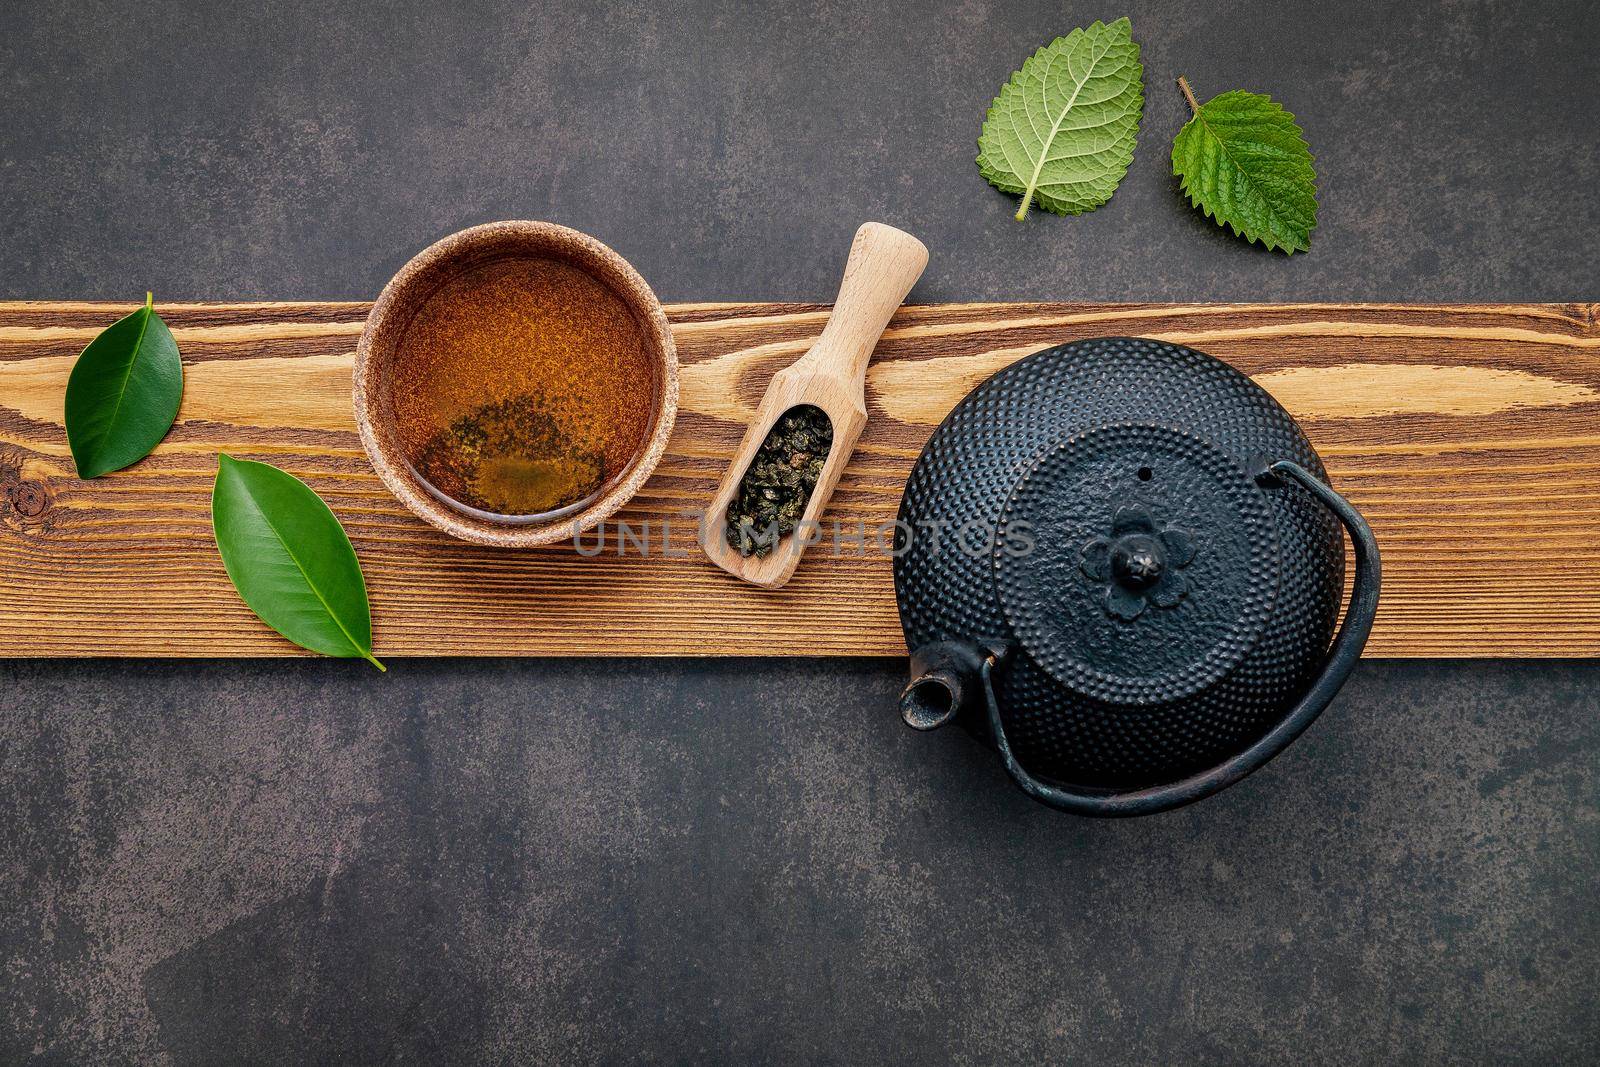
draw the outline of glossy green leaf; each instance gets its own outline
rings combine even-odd
[[[364,579],[352,545],[336,517],[317,494],[298,479],[269,464],[235,459],[221,454],[212,499],[212,518],[216,542],[228,575],[245,603],[268,625],[295,644],[329,656],[366,659],[382,671],[384,667],[372,655],[370,612]]]
[[[154,312],[152,295],[148,294],[145,306],[107,327],[82,352],[72,368],[65,395],[65,422],[69,445],[79,477],[88,479],[126,467],[147,456],[168,432],[177,415],[182,397],[183,371],[177,345],[165,322]]]
[[[1142,71],[1139,46],[1132,40],[1130,21],[1123,17],[1108,25],[1098,22],[1051,42],[1030,56],[995,97],[981,129],[977,162],[984,178],[999,189],[1022,197],[1015,219],[1023,220],[1031,204],[1059,214],[1078,214],[1096,209],[1110,199],[1131,163],[1143,102]]]
[[[1316,224],[1316,181],[1312,154],[1293,115],[1267,96],[1243,91],[1226,92],[1199,106],[1182,78],[1180,82],[1195,114],[1177,135],[1172,152],[1173,169],[1192,205],[1237,235],[1287,253],[1309,250],[1311,233]]]

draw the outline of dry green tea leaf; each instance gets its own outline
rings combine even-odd
[[[808,404],[792,408],[778,418],[741,479],[737,493],[727,508],[725,530],[726,542],[743,556],[765,557],[782,538],[797,529],[831,449],[833,433],[831,418],[819,408]]]

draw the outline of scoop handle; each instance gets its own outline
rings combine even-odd
[[[855,235],[836,301],[821,336],[809,352],[795,364],[813,371],[827,371],[845,382],[864,382],[865,370],[881,334],[926,267],[929,252],[922,242],[908,233],[882,223],[869,222],[860,226]]]

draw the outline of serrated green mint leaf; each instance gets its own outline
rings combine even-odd
[[[1108,26],[1098,21],[1038,49],[1011,78],[991,105],[980,134],[977,162],[984,178],[999,189],[1022,197],[1015,219],[1022,221],[1032,203],[1057,214],[1078,214],[1099,208],[1110,198],[1129,168],[1144,101],[1139,46],[1132,41],[1130,20],[1122,17]]]
[[[269,464],[221,456],[213,491],[212,516],[215,539],[227,574],[245,603],[270,627],[295,644],[329,656],[365,659],[380,670],[386,669],[373,655],[369,604],[363,575],[349,538],[327,504],[301,480]]]
[[[1312,154],[1293,115],[1267,96],[1243,91],[1227,91],[1200,106],[1184,79],[1178,80],[1194,115],[1178,133],[1172,151],[1173,170],[1192,205],[1237,235],[1288,254],[1308,250],[1317,212],[1316,183]]]
[[[183,369],[176,342],[162,318],[153,311],[153,296],[149,293],[144,306],[107,327],[88,344],[74,364],[65,392],[65,428],[78,476],[87,480],[128,466],[145,457],[164,437],[176,418],[182,397]]]

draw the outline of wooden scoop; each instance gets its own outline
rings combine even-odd
[[[867,421],[864,375],[878,338],[926,266],[929,252],[919,240],[897,229],[870,221],[857,229],[836,302],[820,337],[803,357],[774,375],[701,525],[701,544],[710,561],[737,577],[766,588],[778,588],[791,578],[807,542],[801,534],[814,529]],[[792,407],[812,404],[830,416],[833,434],[831,447],[796,532],[784,536],[767,556],[743,556],[726,541],[726,513],[751,462],[777,419]]]

